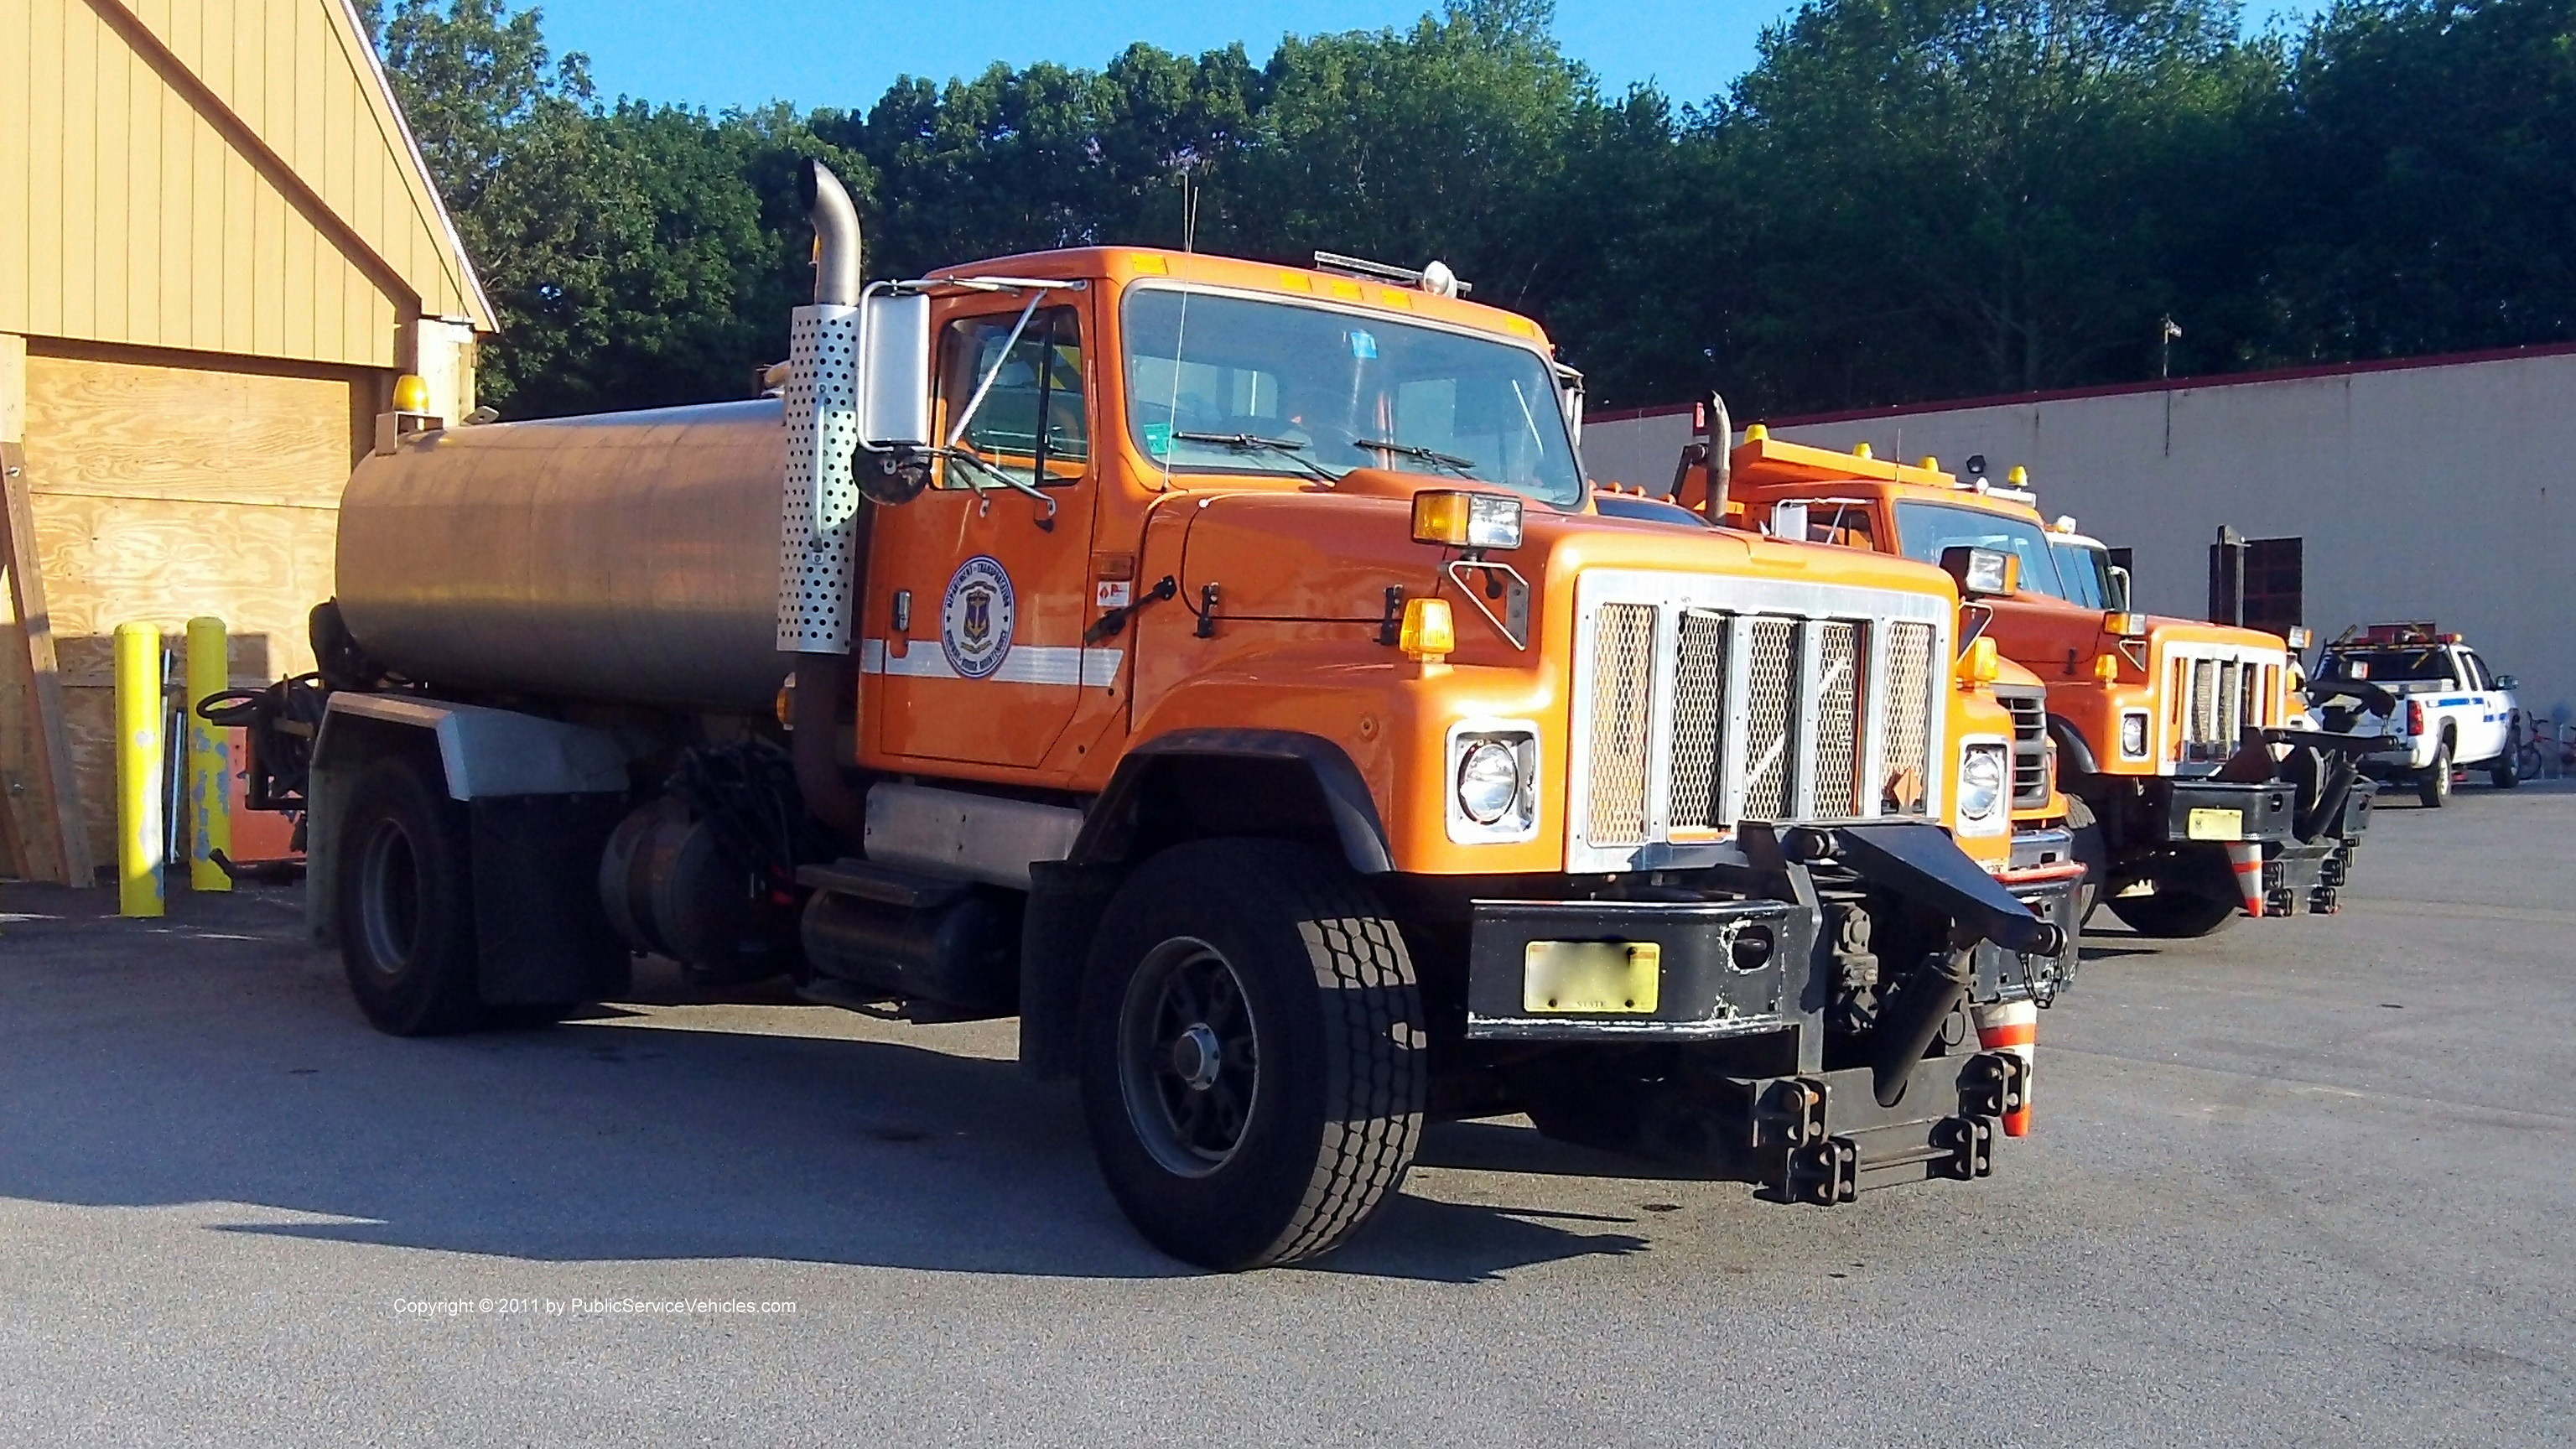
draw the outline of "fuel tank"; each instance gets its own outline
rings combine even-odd
[[[785,445],[779,400],[764,400],[455,428],[418,435],[358,465],[343,495],[338,531],[337,596],[345,625],[368,654],[397,673],[436,684],[583,699],[766,713],[789,665],[776,650],[780,501]]]

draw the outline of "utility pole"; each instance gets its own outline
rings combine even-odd
[[[2160,379],[2164,400],[2164,422],[2163,451],[2166,458],[2171,456],[2172,424],[2172,391],[2170,387],[2170,351],[2172,342],[2183,335],[2182,330],[2170,315],[2166,314],[2160,320]]]

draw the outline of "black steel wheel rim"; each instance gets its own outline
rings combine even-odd
[[[1139,1142],[1162,1168],[1180,1177],[1203,1177],[1223,1167],[1239,1149],[1254,1113],[1260,1087],[1257,1023],[1239,977],[1220,951],[1196,938],[1176,938],[1153,949],[1130,979],[1120,1013],[1118,1055],[1121,1091],[1129,1121]]]
[[[419,861],[410,836],[398,821],[386,819],[377,821],[367,836],[360,858],[360,927],[370,962],[381,972],[395,975],[408,966],[416,956],[423,924]]]

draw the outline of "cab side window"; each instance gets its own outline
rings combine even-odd
[[[2468,690],[2484,692],[2493,688],[2490,677],[2481,660],[2474,653],[2464,650],[2458,653],[2457,658],[2463,683]]]
[[[1077,311],[1066,306],[1038,310],[1013,341],[1018,311],[959,318],[945,327],[940,344],[939,399],[943,439],[973,407],[955,446],[978,462],[942,461],[936,486],[961,490],[1003,486],[992,469],[1022,483],[1061,484],[1078,481],[1088,469],[1088,435],[1084,390],[1084,363]]]

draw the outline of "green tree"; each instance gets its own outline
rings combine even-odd
[[[2282,192],[2292,207],[2270,269],[2275,351],[2286,361],[2400,356],[2562,339],[2576,332],[2576,0],[2345,0],[2319,19],[2299,47],[2287,115],[2272,147]]]
[[[1754,391],[1786,405],[1823,406],[2041,388],[2138,374],[2151,360],[2159,315],[2184,308],[2177,277],[2214,222],[2244,201],[2228,184],[2242,174],[2245,127],[2277,88],[2277,48],[2240,42],[2233,0],[1815,0],[1762,37],[1759,60],[1712,124],[1754,211],[1750,256],[1762,298],[1731,359],[1755,380]]]

